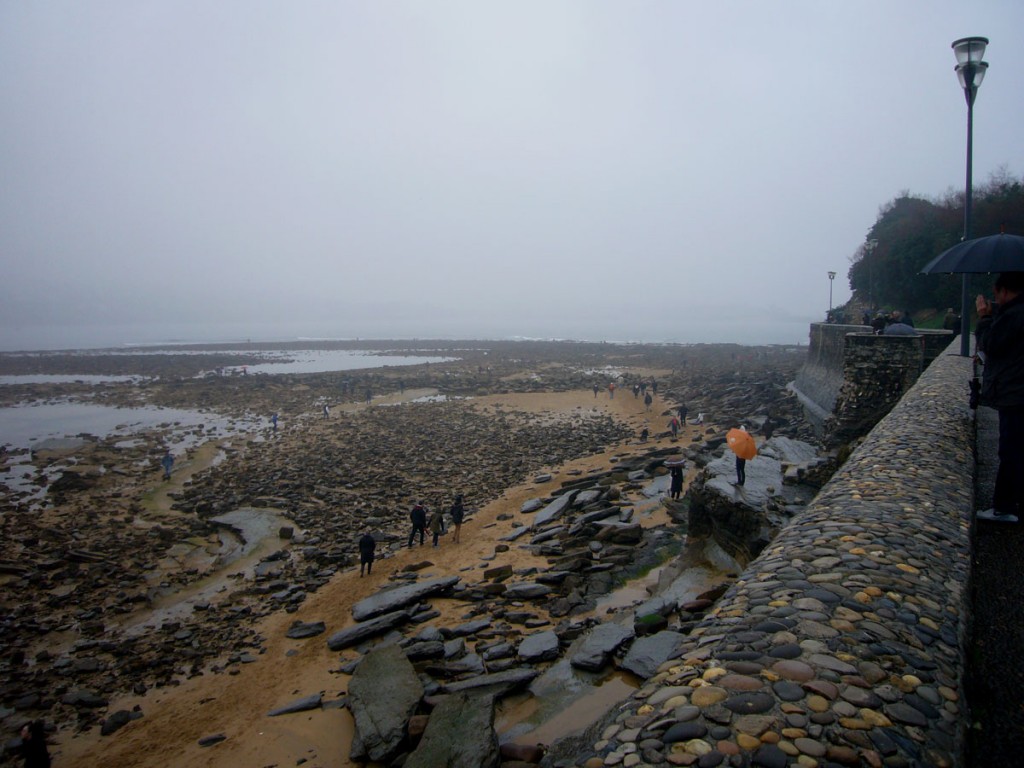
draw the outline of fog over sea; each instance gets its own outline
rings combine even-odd
[[[364,339],[542,339],[596,342],[667,343],[734,343],[748,345],[784,344],[807,345],[810,323],[824,318],[780,316],[752,320],[749,316],[733,315],[725,305],[720,312],[686,318],[669,303],[666,307],[644,305],[633,308],[615,307],[603,322],[563,326],[557,329],[545,328],[544,323],[527,320],[515,327],[489,324],[485,317],[474,328],[426,322],[411,330],[408,324],[366,323],[357,326],[322,323],[299,323],[291,322],[140,325],[12,325],[0,328],[0,352],[122,348],[148,345],[261,342],[283,342]]]

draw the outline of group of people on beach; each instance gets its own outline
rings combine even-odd
[[[438,509],[431,514],[423,501],[417,501],[410,511],[409,516],[412,527],[408,538],[407,547],[412,548],[418,534],[420,546],[425,545],[427,529],[431,532],[433,548],[438,546],[440,537],[447,529],[443,510]],[[370,574],[375,557],[376,541],[371,532],[365,532],[359,539],[358,546],[360,553],[360,577]],[[452,544],[458,544],[461,540],[461,529],[465,516],[464,496],[460,493],[455,496],[454,501],[448,511],[452,527]]]

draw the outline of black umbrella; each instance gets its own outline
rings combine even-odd
[[[999,234],[964,241],[946,250],[930,262],[921,270],[921,274],[950,273],[995,273],[1015,271],[1024,271],[1024,237],[1001,233]]]

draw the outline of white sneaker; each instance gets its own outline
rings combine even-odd
[[[1006,523],[1017,523],[1018,519],[1017,515],[1010,513],[999,513],[993,508],[981,510],[975,514],[978,520]]]

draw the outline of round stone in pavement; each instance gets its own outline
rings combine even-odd
[[[788,756],[778,747],[772,744],[768,744],[758,748],[751,761],[751,766],[757,766],[761,768],[786,768],[788,765]]]
[[[692,739],[701,738],[707,733],[707,728],[703,723],[695,722],[677,722],[671,726],[661,737],[661,741],[665,743],[672,743],[682,741],[687,741]]]
[[[802,687],[798,684],[790,681],[782,680],[774,683],[772,687],[776,695],[783,701],[797,701],[803,698],[805,693]]]
[[[714,750],[701,756],[698,761],[699,768],[715,768],[721,764],[725,759],[725,754],[716,750]]]
[[[776,702],[775,697],[765,692],[754,692],[750,693],[745,693],[731,697],[722,704],[731,711],[740,714],[757,714],[766,712],[772,709]]]

